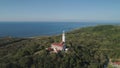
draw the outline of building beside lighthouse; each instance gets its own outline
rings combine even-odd
[[[53,49],[53,51],[57,53],[57,52],[62,51],[64,51],[66,47],[65,46],[65,32],[63,30],[62,39],[60,43],[52,43],[51,45],[51,49]]]

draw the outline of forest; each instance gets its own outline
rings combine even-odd
[[[107,65],[109,61],[109,59],[114,59],[112,60],[119,59],[120,57],[120,26],[118,25],[97,25],[99,26],[95,26],[85,27],[73,30],[66,33],[66,47],[70,49],[66,52],[62,51],[58,53],[51,53],[45,49],[49,47],[50,47],[52,43],[61,41],[61,35],[51,36],[44,36],[28,38],[7,37],[1,37],[0,40],[0,68],[106,68]]]

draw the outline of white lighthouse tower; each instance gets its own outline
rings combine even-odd
[[[65,42],[65,32],[63,31],[62,37],[63,49],[64,51],[66,49]]]
[[[65,43],[65,32],[63,30],[62,38],[62,42]]]

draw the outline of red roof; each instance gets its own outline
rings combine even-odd
[[[113,64],[115,64],[120,65],[120,62],[113,62]]]
[[[59,43],[54,43],[51,45],[58,46],[63,46],[63,42]]]

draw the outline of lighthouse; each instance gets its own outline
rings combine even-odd
[[[65,32],[63,30],[62,38],[62,42],[65,43]]]
[[[62,39],[60,43],[52,43],[51,46],[51,50],[52,48],[54,52],[57,53],[60,51],[65,51],[66,46],[65,45],[65,32],[63,31],[62,35]]]
[[[66,47],[65,44],[65,32],[63,30],[62,39],[63,49],[64,51]]]

